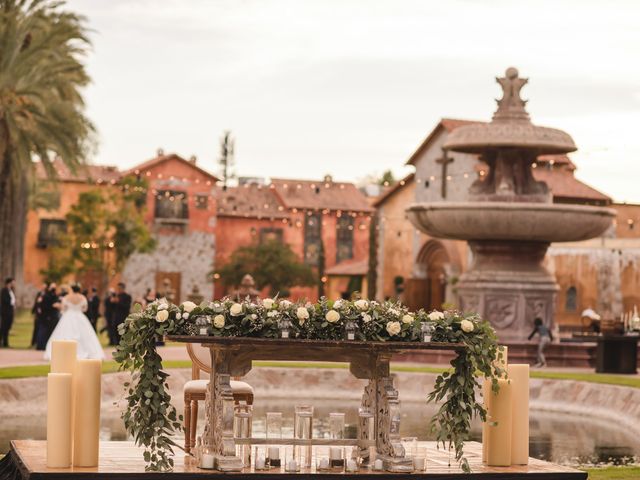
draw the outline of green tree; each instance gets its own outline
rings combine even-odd
[[[78,202],[72,206],[66,217],[67,225],[67,232],[52,250],[47,268],[41,272],[44,277],[53,281],[60,281],[66,276],[73,273],[99,272],[105,285],[109,277],[122,270],[127,259],[135,252],[150,252],[155,246],[155,242],[144,220],[144,209],[139,204],[139,196],[134,194],[133,185],[146,191],[146,186],[125,181],[121,191],[109,191],[99,188],[80,194]]]
[[[83,63],[83,58],[90,46],[84,23],[84,18],[62,9],[62,2],[46,0],[1,0],[0,6],[0,277],[20,275],[22,270],[23,246],[30,187],[34,171],[33,160],[39,159],[50,174],[54,175],[50,160],[57,157],[73,170],[84,162],[91,146],[93,126],[84,114],[84,103],[79,91],[90,81]]]
[[[392,171],[390,170],[386,170],[378,180],[378,184],[384,186],[391,186],[395,184],[396,182],[395,178]]]
[[[253,245],[240,247],[233,252],[228,262],[221,267],[218,271],[224,283],[229,286],[238,286],[243,276],[248,273],[252,275],[256,283],[256,288],[261,289],[269,285],[271,295],[282,294],[288,291],[291,286],[310,286],[316,284],[316,277],[310,267],[300,261],[289,246],[275,240],[265,242]]]

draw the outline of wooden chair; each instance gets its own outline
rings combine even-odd
[[[201,371],[208,377],[211,373],[210,360],[210,350],[198,344],[193,344],[189,343],[187,346],[187,351],[192,361],[192,380],[186,382],[183,389],[184,395],[184,416],[185,438],[185,450],[188,454],[195,445],[195,440],[197,428],[198,412],[198,402],[205,400],[207,384],[209,383],[209,378],[201,379]],[[254,398],[253,389],[248,383],[240,381],[233,380],[230,382],[233,393],[234,400],[237,405],[243,402],[252,406]]]

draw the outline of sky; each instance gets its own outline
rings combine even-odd
[[[530,81],[523,91],[533,123],[565,130],[574,138],[579,150],[570,156],[578,168],[575,176],[620,201],[640,203],[640,22],[640,1],[553,0],[549,1],[453,0],[69,0],[66,6],[86,16],[93,47],[86,60],[93,82],[86,90],[87,113],[98,129],[98,146],[92,162],[127,168],[153,157],[159,147],[187,158],[196,154],[200,166],[217,174],[220,136],[230,129],[236,140],[236,173],[241,176],[320,178],[329,173],[337,180],[355,181],[391,169],[397,177],[412,172],[404,163],[442,117],[489,121],[501,92],[494,78],[513,65]]]

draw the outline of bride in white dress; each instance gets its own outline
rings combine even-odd
[[[50,361],[51,357],[52,340],[77,340],[77,358],[82,359],[104,359],[104,352],[97,336],[89,320],[84,314],[87,310],[88,306],[86,298],[80,292],[80,288],[74,284],[71,293],[64,297],[61,302],[62,315],[49,340],[47,343],[45,353],[45,359]]]

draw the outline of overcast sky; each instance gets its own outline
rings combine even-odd
[[[489,120],[501,91],[493,78],[513,64],[531,81],[522,91],[534,123],[563,129],[573,136],[580,150],[571,156],[578,167],[577,177],[621,201],[640,201],[640,1],[515,1],[233,0],[71,0],[67,6],[87,16],[94,46],[87,63],[94,82],[86,92],[88,112],[99,130],[99,145],[94,162],[128,167],[153,157],[158,147],[184,156],[197,155],[200,166],[215,172],[219,137],[226,128],[236,136],[236,170],[239,175],[319,178],[329,172],[338,180],[353,180],[390,168],[399,176],[412,171],[403,164],[441,117]]]

